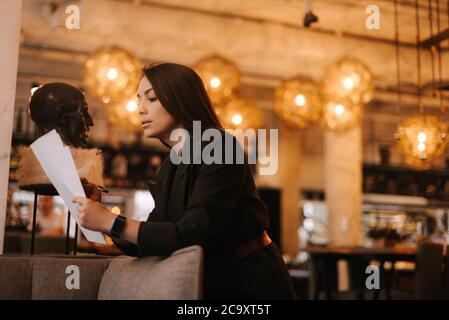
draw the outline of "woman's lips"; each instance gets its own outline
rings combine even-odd
[[[152,121],[144,121],[146,122],[141,122],[141,126],[144,128],[148,126],[151,122]]]

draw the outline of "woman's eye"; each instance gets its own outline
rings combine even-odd
[[[148,97],[147,99],[151,102],[155,102],[157,99],[158,98],[152,97]]]

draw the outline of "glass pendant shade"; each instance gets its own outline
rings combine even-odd
[[[211,56],[200,61],[194,65],[194,69],[198,73],[202,80],[212,103],[216,106],[221,103],[226,99],[229,98],[240,85],[240,73],[233,63],[226,59],[219,56]]]
[[[320,90],[318,84],[309,78],[301,77],[296,77],[283,82],[275,91],[275,111],[279,118],[289,127],[302,129],[319,120],[322,114],[322,108],[320,94]]]
[[[121,48],[113,46],[114,47],[105,47],[98,50],[88,57],[85,63],[84,78],[84,82],[89,93],[105,103],[117,103],[133,96],[136,92],[140,78],[142,65],[139,60],[131,53]]]
[[[399,125],[396,134],[396,138],[398,141],[400,151],[403,157],[404,162],[409,166],[416,169],[426,169],[431,167],[435,159],[443,154],[447,145],[447,140],[448,130],[447,125],[436,116],[432,115],[426,115],[418,114],[404,119]]]
[[[372,98],[374,89],[373,80],[373,75],[367,66],[359,60],[352,58],[342,58],[327,68],[323,81],[323,95],[327,100],[342,99],[347,99],[356,104],[367,104]]]
[[[257,129],[261,127],[263,122],[263,113],[261,109],[253,102],[239,97],[234,96],[215,109],[220,121],[225,129]]]

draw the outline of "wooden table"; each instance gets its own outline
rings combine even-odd
[[[367,266],[374,260],[379,262],[379,269],[381,277],[381,282],[385,291],[387,299],[391,299],[390,289],[395,271],[394,266],[395,262],[400,261],[405,261],[414,262],[416,258],[416,248],[402,247],[380,248],[350,247],[336,247],[310,246],[303,250],[310,254],[312,262],[313,275],[312,279],[313,283],[313,298],[317,300],[322,289],[324,288],[327,300],[331,298],[331,287],[336,285],[336,277],[337,279],[336,267],[338,260],[346,260],[353,272],[350,276],[353,282],[358,284],[358,292],[357,296],[360,300],[364,298],[363,294],[365,287],[365,282],[367,275],[365,272]],[[392,262],[392,268],[389,273],[389,278],[384,267],[384,262]],[[379,295],[379,290],[375,290],[374,299],[378,299]]]

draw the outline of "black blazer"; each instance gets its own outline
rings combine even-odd
[[[122,240],[114,240],[123,251],[135,256],[157,255],[162,256],[168,255],[181,248],[192,245],[201,245],[205,252],[204,277],[204,296],[208,299],[238,298],[263,299],[292,299],[295,294],[280,252],[274,243],[244,258],[225,262],[213,258],[214,254],[219,254],[262,233],[270,225],[266,205],[260,200],[249,164],[186,164],[174,165],[168,157],[162,164],[156,187],[150,189],[155,199],[155,208],[146,222],[141,222],[138,233],[138,245],[125,244]]]
[[[124,251],[134,256],[161,255],[169,255],[174,251],[187,246],[194,245],[202,246],[206,254],[222,252],[235,246],[260,234],[269,227],[269,218],[266,207],[259,197],[249,164],[184,164],[174,165],[167,156],[161,167],[156,187],[149,187],[155,200],[155,207],[146,222],[141,222],[138,234],[138,245],[134,246],[115,240],[116,244]]]

